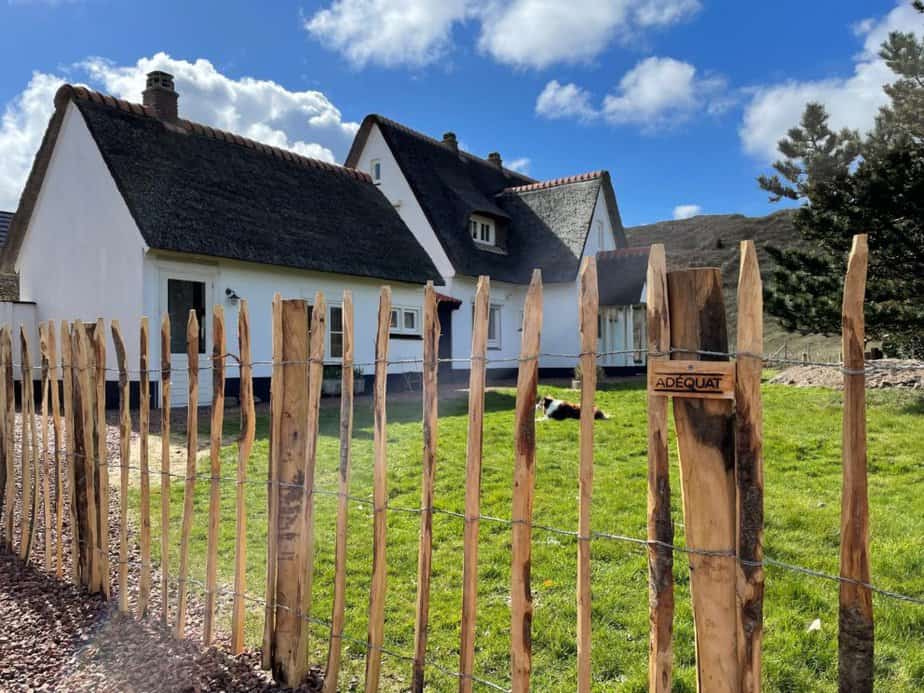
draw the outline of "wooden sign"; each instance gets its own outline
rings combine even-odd
[[[731,362],[715,361],[674,360],[664,361],[658,360],[650,363],[648,374],[648,387],[651,394],[676,397],[718,399],[734,399],[735,381],[735,364]]]

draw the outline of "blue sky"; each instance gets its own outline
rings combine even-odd
[[[891,78],[874,51],[890,29],[924,31],[924,21],[911,11],[908,0],[776,0],[772,2],[711,0],[342,0],[307,3],[174,2],[136,3],[111,0],[0,0],[0,65],[0,209],[14,206],[52,108],[53,91],[66,80],[139,101],[145,71],[156,67],[176,73],[182,115],[321,158],[342,161],[362,116],[376,111],[436,137],[453,129],[466,149],[482,156],[494,150],[532,176],[545,179],[604,168],[611,171],[625,224],[634,225],[697,212],[760,215],[774,210],[754,181],[772,160],[774,142],[797,118],[809,98],[827,103],[835,124],[867,129],[883,98],[880,86]]]

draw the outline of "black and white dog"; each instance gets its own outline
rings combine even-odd
[[[580,419],[581,413],[581,405],[551,397],[547,395],[539,399],[535,409],[543,411],[544,415],[541,420],[554,419],[552,420]],[[594,419],[608,419],[608,416],[601,410],[595,407],[594,412]]]

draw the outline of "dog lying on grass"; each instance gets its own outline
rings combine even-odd
[[[555,420],[576,419],[580,419],[581,413],[581,405],[559,399],[547,395],[540,398],[535,409],[543,411],[544,415],[540,420],[546,420],[551,419]],[[605,412],[595,407],[594,410],[594,419],[604,420],[609,418]]]

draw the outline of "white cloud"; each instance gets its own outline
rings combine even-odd
[[[520,67],[544,68],[557,63],[576,63],[590,60],[599,54],[614,40],[630,40],[643,30],[673,24],[695,14],[700,8],[699,0],[571,0],[564,2],[545,0],[515,0],[507,4],[491,3],[483,13],[479,47],[499,62]]]
[[[451,44],[453,25],[467,16],[471,3],[466,0],[335,0],[330,7],[319,11],[304,21],[304,27],[311,35],[329,48],[340,53],[356,67],[363,67],[369,63],[392,67],[400,65],[420,66],[435,61],[446,53]]]
[[[603,103],[603,116],[612,123],[635,123],[650,129],[682,121],[698,110],[707,106],[711,97],[725,89],[725,82],[718,78],[697,79],[695,66],[670,58],[650,57],[640,62],[620,80],[618,93],[607,95]]]
[[[35,72],[25,89],[5,107],[0,125],[0,209],[13,212],[18,205],[18,200],[33,162],[36,151],[54,108],[53,101],[55,93],[64,80],[56,76]]]
[[[531,159],[527,157],[520,157],[522,158],[517,158],[505,165],[505,167],[528,176],[531,164]]]
[[[555,79],[547,83],[537,99],[535,110],[538,115],[551,119],[575,118],[583,121],[590,120],[597,117],[598,113],[591,103],[591,93],[573,83],[561,84]]]
[[[207,60],[186,61],[174,59],[161,52],[149,58],[141,58],[133,65],[119,66],[100,58],[90,58],[68,69],[68,78],[133,102],[140,102],[147,72],[158,69],[173,73],[179,97],[180,116],[308,156],[328,161],[342,160],[358,128],[358,123],[344,121],[340,112],[323,93],[316,91],[292,91],[274,82],[246,77],[235,79],[222,74]],[[56,90],[65,80],[62,76],[35,73],[26,88],[5,107],[0,125],[0,209],[14,209],[53,108],[53,97]]]
[[[686,204],[675,206],[673,212],[673,220],[679,220],[687,219],[701,214],[702,210],[701,206],[693,204]]]
[[[584,121],[601,118],[612,124],[634,124],[649,132],[682,122],[697,112],[720,113],[727,109],[734,101],[727,91],[725,80],[715,76],[699,78],[693,65],[670,58],[650,57],[640,62],[622,77],[615,92],[604,96],[600,109],[593,106],[590,92],[572,83],[562,85],[555,80],[550,81],[539,95],[536,105],[536,114],[550,119],[575,118]]]
[[[745,110],[739,133],[745,151],[759,159],[770,161],[778,157],[777,143],[789,129],[798,123],[808,101],[820,102],[825,105],[830,115],[830,126],[834,129],[846,127],[863,131],[871,128],[879,108],[887,103],[887,97],[882,89],[883,85],[895,81],[896,77],[878,56],[879,49],[891,31],[912,31],[924,37],[924,16],[914,10],[908,2],[902,2],[879,21],[865,20],[852,26],[854,33],[864,38],[862,50],[855,60],[853,74],[848,77],[803,81],[792,80],[778,84],[761,86],[751,90],[752,96]]]
[[[478,48],[499,62],[524,67],[541,68],[556,63],[571,63],[591,60],[615,40],[630,41],[641,31],[666,26],[687,19],[701,8],[700,0],[572,0],[565,2],[553,0],[412,0],[334,0],[329,7],[320,10],[304,21],[304,28],[325,46],[340,53],[356,68],[374,64],[390,67],[405,65],[417,67],[431,63],[446,55],[453,45],[453,29],[458,24],[472,19],[480,23]]]

